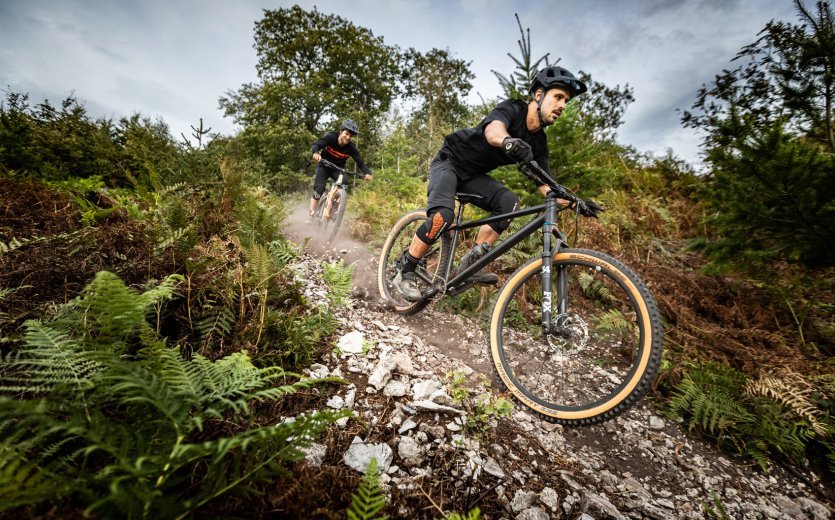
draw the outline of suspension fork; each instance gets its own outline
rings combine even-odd
[[[542,299],[542,328],[544,337],[548,336],[553,332],[552,321],[553,280],[551,275],[553,267],[553,256],[555,248],[559,246],[559,241],[554,248],[551,244],[553,232],[556,228],[557,210],[557,195],[550,191],[546,198],[545,219],[542,230],[543,234],[542,268],[541,273]],[[558,282],[557,287],[559,299],[559,314],[564,313],[565,307],[564,291],[565,285],[565,278],[564,273],[560,272],[557,277]]]

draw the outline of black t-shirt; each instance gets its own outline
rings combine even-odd
[[[365,174],[370,175],[371,173],[369,169],[362,159],[354,143],[350,142],[343,146],[339,144],[338,140],[339,132],[330,132],[314,142],[311,148],[311,153],[319,153],[326,159],[338,166],[344,168],[348,157],[353,158],[358,168]]]
[[[548,152],[546,136],[543,129],[531,134],[528,130],[526,121],[528,104],[521,100],[505,100],[497,105],[477,127],[459,130],[445,137],[444,151],[456,167],[456,171],[460,180],[467,180],[479,174],[485,174],[501,166],[515,164],[512,160],[506,156],[502,148],[490,145],[485,138],[484,129],[491,121],[498,120],[503,122],[511,137],[519,138],[531,145],[534,158],[541,167],[550,173],[548,165]]]

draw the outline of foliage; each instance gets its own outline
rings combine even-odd
[[[386,504],[386,498],[380,486],[378,464],[376,458],[372,458],[368,465],[357,489],[352,495],[351,500],[351,504],[346,513],[349,520],[384,520],[388,518],[386,515],[380,515]]]
[[[707,249],[718,262],[740,255],[746,264],[757,266],[764,260],[781,259],[812,265],[832,262],[835,228],[832,224],[835,207],[835,173],[833,158],[835,151],[832,105],[835,100],[835,22],[829,2],[819,2],[814,15],[798,0],[796,4],[802,25],[773,21],[765,26],[758,40],[740,50],[734,60],[741,64],[735,69],[723,71],[712,84],[701,89],[691,110],[683,113],[682,124],[705,131],[704,145],[707,162],[712,166],[713,176],[703,195],[713,211],[709,223],[716,226],[718,236]]]
[[[481,430],[486,430],[489,426],[491,420],[504,417],[509,417],[513,409],[513,403],[504,397],[489,393],[480,395],[474,399],[474,408],[471,414],[468,418],[468,426],[477,428]]]
[[[827,392],[822,385],[817,386],[795,374],[786,374],[779,378],[766,377],[753,381],[737,370],[724,365],[711,363],[692,367],[676,387],[670,405],[672,413],[684,418],[691,430],[697,428],[715,439],[721,446],[751,457],[765,470],[771,453],[802,465],[807,455],[824,456],[813,449],[817,442],[825,443],[831,453],[833,424],[828,412],[817,407]]]
[[[290,383],[296,376],[276,368],[256,369],[244,354],[234,354],[212,363],[197,355],[189,362],[158,338],[146,320],[147,312],[172,295],[180,277],[171,277],[162,284],[141,294],[129,289],[114,275],[103,272],[74,300],[63,306],[51,322],[28,321],[22,348],[6,357],[0,381],[0,429],[2,433],[0,467],[1,508],[6,509],[27,504],[54,503],[67,499],[86,508],[87,514],[127,517],[181,517],[226,493],[246,491],[251,485],[286,470],[283,464],[302,458],[302,451],[328,424],[344,414],[319,411],[276,426],[248,428],[243,420],[250,413],[252,402],[271,402],[317,383],[309,379]]]
[[[456,129],[468,115],[468,108],[464,101],[472,87],[471,81],[474,77],[469,67],[471,62],[453,58],[448,50],[432,49],[423,55],[414,49],[409,49],[403,57],[404,83],[405,96],[418,102],[418,106],[412,114],[413,120],[421,123],[416,133],[425,133],[428,141],[435,144],[436,139]]]
[[[55,107],[47,100],[34,106],[30,105],[27,94],[7,91],[5,102],[0,105],[0,171],[21,171],[45,180],[54,181],[97,176],[110,186],[134,186],[148,188],[166,169],[175,168],[180,158],[180,150],[170,135],[167,125],[160,120],[153,121],[137,114],[122,118],[116,123],[105,119],[91,120],[84,105],[71,95],[62,101],[60,108]]]
[[[518,14],[515,15],[521,37],[517,42],[519,46],[520,54],[519,59],[507,53],[516,66],[513,72],[506,76],[494,70],[491,70],[498,80],[504,92],[506,98],[517,99],[526,99],[535,75],[543,67],[539,65],[544,61],[546,66],[550,65],[548,60],[549,52],[534,61],[532,55],[530,29],[523,30]]]
[[[447,520],[481,520],[481,514],[480,509],[476,507],[471,510],[466,514],[462,514],[454,512],[447,516]]]
[[[399,53],[366,28],[360,27],[339,16],[323,14],[315,8],[308,12],[297,6],[264,11],[264,17],[255,24],[255,47],[258,57],[257,70],[260,83],[243,85],[237,92],[230,92],[219,100],[221,108],[245,128],[243,137],[252,156],[263,156],[268,171],[277,171],[282,163],[297,171],[304,166],[310,144],[325,128],[335,128],[342,119],[350,117],[360,124],[362,138],[373,142],[378,134],[380,114],[385,114],[397,92]]]
[[[343,260],[337,262],[325,262],[323,265],[323,277],[329,289],[329,298],[331,305],[339,307],[347,305],[349,296],[352,288],[352,277],[355,264],[353,263],[345,267]]]
[[[711,491],[711,497],[713,502],[717,509],[715,509],[710,505],[706,503],[702,503],[703,509],[707,517],[713,520],[730,520],[727,510],[719,495],[715,491]]]
[[[755,124],[751,115],[744,116],[732,113],[717,131],[728,131],[727,146],[713,148],[709,152],[709,159],[714,165],[714,173],[705,188],[705,197],[709,212],[708,223],[717,228],[718,236],[704,247],[718,261],[743,257],[755,267],[773,258],[804,263],[808,265],[832,264],[835,253],[835,154],[827,153],[804,139],[788,133],[782,120],[769,127]]]
[[[469,397],[470,391],[465,387],[466,373],[462,370],[455,370],[447,373],[446,376],[450,380],[449,387],[450,393],[454,404],[459,404]]]

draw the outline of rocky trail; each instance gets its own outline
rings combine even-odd
[[[361,419],[343,423],[327,444],[314,446],[308,457],[307,466],[343,464],[363,472],[372,456],[378,460],[389,502],[387,513],[396,518],[440,518],[453,511],[463,513],[478,506],[484,518],[543,519],[552,518],[613,519],[726,518],[765,519],[829,519],[833,512],[822,492],[827,486],[810,473],[773,465],[766,474],[748,461],[734,459],[686,432],[684,426],[663,416],[649,397],[611,422],[589,427],[569,428],[539,420],[515,404],[509,417],[502,418],[481,414],[474,404],[496,393],[489,388],[492,372],[483,326],[468,318],[443,312],[432,306],[415,316],[401,317],[387,311],[376,293],[376,259],[362,244],[343,240],[327,246],[305,238],[316,234],[296,225],[293,238],[307,247],[304,259],[297,267],[299,278],[307,283],[306,295],[314,302],[327,302],[327,290],[320,282],[323,261],[354,262],[354,289],[348,306],[338,312],[342,324],[337,351],[311,367],[313,376],[342,376],[352,384],[339,388],[326,404],[333,408],[351,408]],[[456,390],[449,373],[463,374],[469,397],[459,402],[452,398]]]

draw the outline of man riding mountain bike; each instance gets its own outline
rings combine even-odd
[[[547,66],[536,74],[529,91],[530,98],[527,102],[520,100],[506,100],[497,105],[477,127],[460,130],[446,136],[442,148],[431,163],[427,195],[426,224],[416,232],[404,257],[403,265],[393,282],[408,301],[419,301],[422,297],[415,272],[419,262],[442,233],[453,224],[456,191],[480,196],[475,205],[495,215],[511,212],[516,209],[520,199],[499,181],[487,174],[500,166],[518,163],[524,164],[536,160],[549,174],[547,140],[543,129],[555,122],[571,99],[587,91],[587,86],[562,66]],[[475,246],[461,259],[459,273],[483,256],[509,225],[509,220],[483,225],[477,233]],[[477,283],[492,284],[498,283],[498,275],[481,270],[470,278]],[[604,208],[588,200],[583,215],[593,217]],[[536,187],[544,195],[549,190],[545,184]]]
[[[352,119],[346,119],[342,123],[338,132],[329,132],[314,142],[311,147],[312,158],[319,163],[323,157],[340,168],[344,168],[348,157],[353,158],[357,166],[365,175],[364,180],[372,180],[371,172],[363,160],[356,146],[351,142],[353,137],[357,136],[359,132],[357,124]],[[334,182],[339,175],[338,171],[319,164],[315,174],[312,197],[310,201],[310,215],[313,216],[317,208],[319,200],[325,191],[326,184],[328,177]]]

